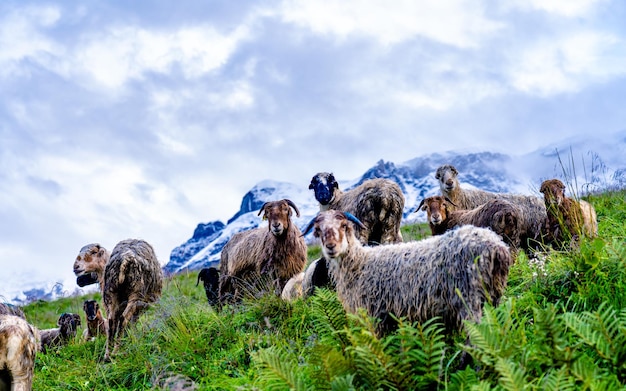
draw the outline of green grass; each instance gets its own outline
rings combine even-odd
[[[617,191],[590,197],[598,213],[600,236],[594,240],[584,239],[578,252],[547,252],[532,261],[522,254],[511,268],[505,297],[497,308],[486,307],[481,325],[468,325],[472,346],[463,345],[465,335],[445,336],[436,319],[423,325],[402,323],[397,332],[381,339],[372,334],[376,320],[363,315],[346,315],[333,292],[323,290],[310,299],[286,303],[276,297],[266,296],[217,311],[207,305],[202,286],[195,287],[197,273],[185,273],[166,280],[161,301],[144,314],[123,340],[120,352],[111,363],[103,363],[104,336],[92,342],[82,342],[78,337],[67,346],[37,355],[34,390],[107,390],[183,389],[193,383],[198,390],[223,390],[290,389],[303,390],[438,389],[442,390],[523,389],[533,390],[568,389],[626,389],[626,191]],[[81,304],[87,297],[72,297],[50,302],[35,302],[23,308],[30,322],[41,328],[53,327],[60,312],[77,312],[84,318]],[[415,240],[429,235],[428,227],[422,224],[402,227],[403,240]],[[463,370],[457,369],[458,359],[465,350],[475,358],[474,364]],[[320,258],[320,246],[310,246],[309,260]],[[99,293],[88,296],[100,300]]]

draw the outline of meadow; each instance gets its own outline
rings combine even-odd
[[[376,321],[363,314],[347,315],[333,291],[319,290],[313,297],[289,303],[273,296],[265,296],[217,311],[207,304],[202,284],[196,286],[197,271],[167,278],[160,302],[147,311],[125,337],[119,353],[110,364],[102,362],[105,338],[101,336],[92,342],[83,342],[79,334],[69,345],[37,355],[34,384],[34,390],[137,390],[160,389],[185,390],[597,390],[626,390],[626,189],[585,196],[596,208],[599,224],[599,238],[583,240],[578,250],[563,252],[547,250],[532,260],[520,253],[510,271],[506,293],[498,307],[486,305],[481,324],[467,323],[467,335],[445,335],[436,318],[424,324],[409,324],[400,320],[398,331],[379,339],[374,334]],[[83,319],[82,302],[89,297],[101,300],[99,293],[81,297],[69,297],[50,302],[35,302],[24,307],[27,319],[40,328],[54,327],[61,312],[79,313]],[[426,225],[419,224],[402,227],[404,240],[414,240],[431,234]],[[459,357],[465,350],[473,356],[473,364],[462,370],[458,368]],[[320,256],[319,246],[310,246],[309,260]],[[468,334],[471,344],[464,344]]]

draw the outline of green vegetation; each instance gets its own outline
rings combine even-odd
[[[346,315],[333,291],[321,290],[309,300],[286,303],[275,297],[266,296],[216,311],[207,305],[202,286],[196,287],[196,273],[179,275],[167,281],[161,301],[147,312],[125,337],[120,352],[111,363],[103,363],[104,336],[93,342],[84,342],[78,337],[68,346],[37,356],[34,389],[97,390],[189,389],[208,390],[409,390],[429,389],[450,390],[603,390],[626,389],[626,191],[622,190],[590,197],[598,213],[600,237],[594,240],[583,240],[580,250],[571,252],[548,251],[532,261],[521,253],[511,269],[506,294],[498,308],[486,306],[481,324],[467,324],[472,345],[464,345],[465,335],[447,336],[435,319],[422,325],[402,322],[396,333],[378,339],[373,332],[376,320],[363,315]],[[28,319],[40,328],[53,327],[60,312],[82,313],[83,297],[29,304],[25,309]],[[429,235],[426,225],[415,225],[402,228],[405,241]],[[457,366],[462,352],[469,352],[475,360],[462,371]],[[310,248],[309,260],[320,256],[319,246]]]

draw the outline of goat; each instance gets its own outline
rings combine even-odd
[[[435,177],[439,183],[441,195],[449,199],[455,208],[466,210],[475,208],[494,198],[498,198],[506,200],[518,207],[521,213],[520,226],[520,247],[528,252],[543,242],[543,235],[544,227],[547,221],[547,215],[545,205],[541,198],[534,196],[517,194],[497,193],[488,192],[483,190],[466,189],[461,187],[458,178],[458,171],[453,165],[442,165],[436,171]]]
[[[108,327],[104,361],[110,361],[112,355],[119,348],[119,339],[129,324],[133,324],[151,303],[158,301],[161,295],[163,280],[163,274],[154,250],[150,244],[143,240],[133,239],[126,239],[118,243],[110,254],[106,249],[95,243],[84,246],[80,251],[74,263],[74,273],[79,278],[89,273],[95,273],[101,288],[104,304],[108,319]]]
[[[98,302],[95,300],[85,300],[83,304],[83,309],[86,315],[87,325],[83,333],[83,339],[86,341],[94,340],[98,335],[107,335],[108,322],[106,318],[104,318],[100,310]]]
[[[362,222],[362,226],[357,227],[356,235],[364,245],[373,244],[399,243],[403,241],[400,229],[405,201],[403,193],[397,183],[388,179],[378,178],[364,181],[361,185],[344,192],[339,189],[339,185],[332,173],[320,172],[313,176],[309,186],[314,191],[315,197],[320,205],[320,212],[330,209],[348,212],[355,216]]]
[[[54,328],[39,330],[40,340],[40,351],[44,353],[50,348],[63,346],[68,344],[76,335],[78,326],[81,326],[81,320],[79,314],[69,313],[62,313],[57,322],[57,328]]]
[[[427,219],[432,235],[440,235],[449,230],[462,225],[469,224],[479,227],[489,228],[502,237],[505,243],[509,245],[512,250],[519,248],[520,244],[520,227],[521,213],[518,207],[511,203],[503,199],[495,198],[488,201],[484,204],[470,210],[450,210],[449,205],[453,205],[451,201],[447,200],[441,196],[431,196],[422,200],[416,210],[417,211],[422,210],[427,212]]]
[[[260,275],[266,275],[272,280],[276,294],[280,295],[287,281],[295,275],[303,271],[307,260],[307,246],[297,226],[291,221],[292,210],[300,217],[300,212],[294,203],[286,198],[282,200],[266,202],[261,208],[258,215],[263,214],[263,218],[268,220],[268,227],[259,227],[245,231],[236,233],[222,249],[220,264],[219,303],[241,300],[247,286],[257,286]]]
[[[19,316],[8,314],[0,314],[0,390],[23,391],[30,391],[32,387],[35,360],[39,345],[39,341],[38,330],[27,322],[25,319]]]

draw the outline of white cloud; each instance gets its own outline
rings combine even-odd
[[[308,1],[304,0],[287,0],[283,2],[282,15],[285,21],[305,26],[317,33],[334,35],[344,38],[351,35],[359,35],[372,37],[384,45],[392,45],[421,36],[448,45],[459,47],[476,47],[484,36],[494,33],[501,27],[500,23],[490,20],[485,16],[482,4],[467,0],[450,0],[428,1],[403,0],[391,2],[383,0],[365,0],[348,2],[341,0]]]
[[[598,6],[604,3],[607,3],[607,0],[519,0],[514,3],[515,6],[521,9],[530,10],[530,9],[539,10],[555,15],[569,17],[576,17],[587,16]]]

